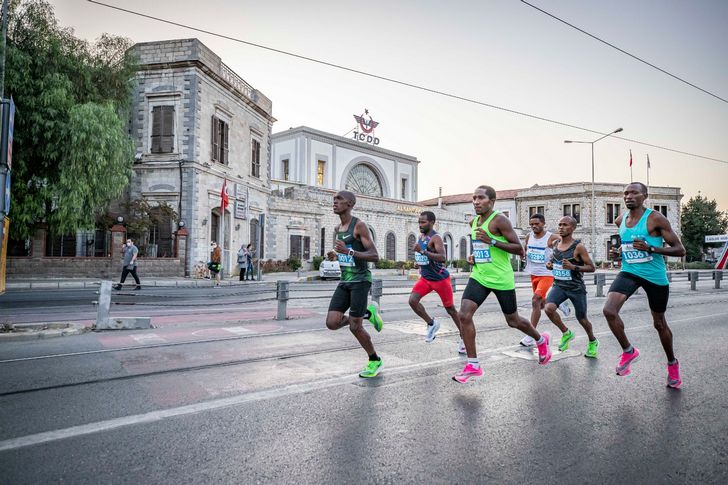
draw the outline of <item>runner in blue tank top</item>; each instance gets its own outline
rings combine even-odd
[[[645,207],[643,202],[648,196],[648,189],[643,183],[635,182],[628,185],[624,191],[624,199],[628,212],[618,217],[614,222],[618,225],[621,239],[622,269],[610,288],[603,311],[611,329],[623,349],[616,371],[617,375],[626,376],[631,372],[631,363],[637,361],[640,354],[638,349],[632,346],[625,333],[624,324],[619,315],[620,310],[628,298],[641,286],[645,291],[653,319],[654,325],[657,330],[668,361],[667,387],[678,388],[682,385],[679,370],[679,364],[674,354],[672,333],[666,321],[665,316],[669,295],[669,285],[663,256],[683,257],[686,252],[679,238],[673,230],[667,218],[660,213]]]

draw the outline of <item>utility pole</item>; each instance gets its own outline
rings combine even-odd
[[[1,130],[3,143],[0,143],[0,148],[5,148],[0,165],[0,205],[1,209],[0,214],[0,295],[5,292],[8,234],[10,221],[8,217],[10,193],[10,163],[8,145],[12,147],[12,119],[13,115],[10,99],[6,102],[4,98],[5,65],[6,55],[6,43],[9,9],[9,0],[3,0],[2,9],[2,27],[0,35],[0,105],[2,109],[0,119],[2,125]],[[8,159],[5,159],[5,154],[8,154]]]

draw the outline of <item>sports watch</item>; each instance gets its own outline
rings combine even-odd
[[[493,238],[490,242],[491,246],[495,246],[497,242],[497,240]]]
[[[347,252],[348,256],[353,257],[354,255],[354,251],[353,249],[349,249],[348,254]]]

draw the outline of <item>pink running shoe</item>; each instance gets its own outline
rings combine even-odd
[[[668,364],[667,367],[668,373],[667,382],[667,386],[671,388],[679,389],[682,385],[682,381],[680,377],[679,362],[674,363],[676,364]]]
[[[472,377],[480,377],[483,375],[483,371],[482,367],[475,368],[471,363],[467,363],[463,370],[454,375],[452,379],[460,383],[465,383]]]
[[[638,349],[635,346],[632,353],[628,353],[624,352],[622,353],[618,364],[616,368],[616,374],[620,376],[625,376],[631,374],[631,363],[636,362],[639,358],[640,354]]]
[[[549,346],[550,342],[550,334],[547,332],[542,332],[541,335],[545,341],[541,344],[537,344],[539,356],[539,365],[544,365],[548,363],[552,357],[552,353]]]

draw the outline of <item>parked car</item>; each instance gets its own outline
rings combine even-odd
[[[340,279],[341,276],[341,272],[338,260],[330,261],[326,260],[321,262],[319,269],[320,280],[333,279]]]

